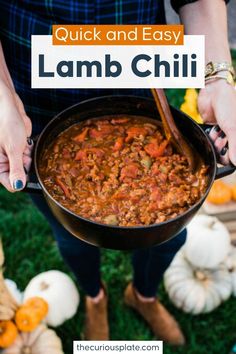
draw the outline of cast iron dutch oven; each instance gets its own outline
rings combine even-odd
[[[219,178],[231,173],[236,169],[231,165],[229,166],[217,167],[217,162],[216,153],[207,135],[204,131],[205,126],[200,126],[187,116],[175,108],[171,108],[176,123],[180,130],[188,139],[207,165],[209,166],[209,183],[205,194],[198,202],[182,214],[170,220],[161,223],[148,226],[128,227],[124,227],[105,225],[94,222],[79,216],[75,214],[58,203],[49,193],[44,186],[38,171],[38,165],[41,154],[44,150],[53,140],[58,134],[77,122],[106,115],[123,114],[129,115],[144,116],[159,120],[160,118],[153,100],[145,98],[130,96],[107,96],[88,100],[75,105],[65,110],[52,119],[39,136],[36,142],[34,154],[34,166],[37,178],[37,183],[28,182],[26,189],[31,192],[37,190],[42,192],[50,208],[57,219],[70,233],[82,240],[97,246],[112,249],[127,250],[148,247],[160,244],[172,238],[176,235],[188,224],[199,209],[206,198],[215,179]]]

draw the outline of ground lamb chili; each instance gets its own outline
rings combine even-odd
[[[137,226],[154,224],[173,218],[182,213],[198,201],[207,188],[207,168],[203,163],[196,175],[192,174],[189,169],[186,158],[176,153],[170,143],[165,139],[160,126],[158,122],[149,118],[130,116],[111,116],[92,119],[73,125],[58,136],[44,152],[40,159],[39,172],[46,189],[59,203],[79,216],[104,224],[124,226]]]

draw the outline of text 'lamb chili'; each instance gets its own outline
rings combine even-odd
[[[82,217],[105,224],[124,226],[139,226],[162,222],[168,219],[173,218],[187,210],[191,206],[196,203],[205,192],[208,184],[207,173],[207,167],[203,164],[195,175],[190,172],[186,158],[176,153],[171,145],[164,137],[158,122],[149,118],[130,116],[109,116],[88,120],[72,126],[60,134],[43,153],[40,160],[39,173],[47,190],[60,204]]]

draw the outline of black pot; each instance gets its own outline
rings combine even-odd
[[[57,219],[70,233],[84,241],[97,246],[112,249],[126,250],[153,246],[164,242],[172,238],[180,232],[188,224],[199,209],[206,198],[215,179],[219,178],[231,173],[236,169],[232,165],[217,168],[216,153],[207,135],[204,131],[205,126],[200,126],[182,112],[174,108],[171,108],[176,123],[180,130],[191,142],[193,146],[199,153],[205,164],[209,166],[209,185],[203,197],[194,205],[185,212],[173,219],[161,223],[148,226],[128,227],[111,226],[97,223],[79,216],[75,214],[58,203],[49,193],[44,186],[38,172],[38,164],[41,154],[48,145],[58,134],[77,122],[105,115],[123,114],[127,114],[139,116],[144,116],[159,120],[160,118],[153,100],[139,97],[127,96],[108,96],[99,98],[88,100],[75,105],[65,110],[52,119],[39,136],[36,142],[34,157],[34,166],[37,178],[37,183],[28,182],[26,190],[31,192],[36,190],[42,191],[47,202],[50,208]]]

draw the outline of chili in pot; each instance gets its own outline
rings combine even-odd
[[[149,118],[122,114],[124,115],[110,115],[86,120],[73,125],[59,134],[44,151],[39,162],[39,173],[44,185],[52,197],[63,206],[81,217],[103,224],[132,227],[155,224],[174,218],[183,213],[196,203],[205,193],[209,183],[207,166],[203,163],[195,174],[191,173],[186,158],[177,153],[172,145],[165,138],[159,122]]]

